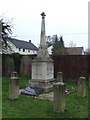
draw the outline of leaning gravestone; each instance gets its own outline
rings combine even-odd
[[[86,78],[84,77],[80,77],[78,81],[78,96],[83,97],[85,97],[86,87]]]
[[[46,16],[44,12],[40,15],[42,16],[41,29],[40,44],[39,49],[37,54],[37,58],[32,61],[32,78],[29,82],[30,87],[32,85],[39,88],[43,88],[44,92],[48,92],[53,90],[53,84],[55,80],[54,77],[54,68],[53,61],[49,56],[48,50],[47,49],[46,40],[45,35],[46,37],[45,32],[45,16]]]
[[[65,84],[61,82],[57,82],[53,84],[55,85],[52,87],[54,87],[53,91],[54,89],[53,93],[54,91],[54,111],[57,112],[64,112],[65,108]]]
[[[9,85],[9,99],[17,99],[19,96],[19,79],[17,75],[17,72],[12,72]]]
[[[63,82],[63,73],[62,72],[58,72],[57,75],[56,82]]]

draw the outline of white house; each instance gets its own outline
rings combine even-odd
[[[29,42],[16,39],[12,38],[8,38],[8,41],[9,45],[14,52],[17,53],[21,54],[22,55],[28,55],[37,54],[38,49],[31,41],[30,39]]]
[[[52,51],[53,45],[49,46],[48,49],[49,55],[52,55]]]

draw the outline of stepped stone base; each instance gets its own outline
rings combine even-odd
[[[55,81],[55,79],[50,79],[44,80],[40,80],[36,79],[38,80],[33,79],[29,81],[29,85],[28,86],[32,87],[33,86],[34,87],[43,88],[43,92],[45,93],[53,91],[53,84]]]

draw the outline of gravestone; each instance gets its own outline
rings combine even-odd
[[[54,87],[53,91],[54,89],[54,111],[57,112],[64,112],[65,110],[65,84],[61,82],[57,82],[53,84],[55,85],[52,87]]]
[[[80,77],[78,81],[78,96],[83,97],[85,97],[86,87],[86,78],[84,77]]]
[[[9,85],[9,99],[17,99],[19,96],[19,79],[17,75],[17,72],[12,72]]]
[[[56,81],[59,82],[63,82],[63,73],[62,72],[58,72],[57,75]]]
[[[55,80],[54,77],[54,68],[53,61],[49,56],[49,54],[47,48],[45,36],[46,36],[45,31],[45,16],[46,16],[44,12],[40,15],[42,16],[41,29],[40,44],[39,49],[37,54],[37,58],[32,61],[32,78],[29,82],[29,85],[33,85],[32,84],[37,87],[42,88],[43,88],[44,92],[48,92],[53,90],[53,84]]]

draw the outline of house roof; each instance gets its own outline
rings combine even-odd
[[[31,42],[31,39],[29,42],[25,41],[12,38],[9,38],[10,41],[18,48],[27,49],[34,50],[38,50],[36,46]]]
[[[73,55],[82,55],[82,53],[83,47],[66,47],[66,49],[68,53],[68,54]]]
[[[65,47],[69,55],[82,55],[82,51],[84,55],[84,48],[82,47]],[[48,48],[52,46],[54,45],[52,45],[47,43]]]

